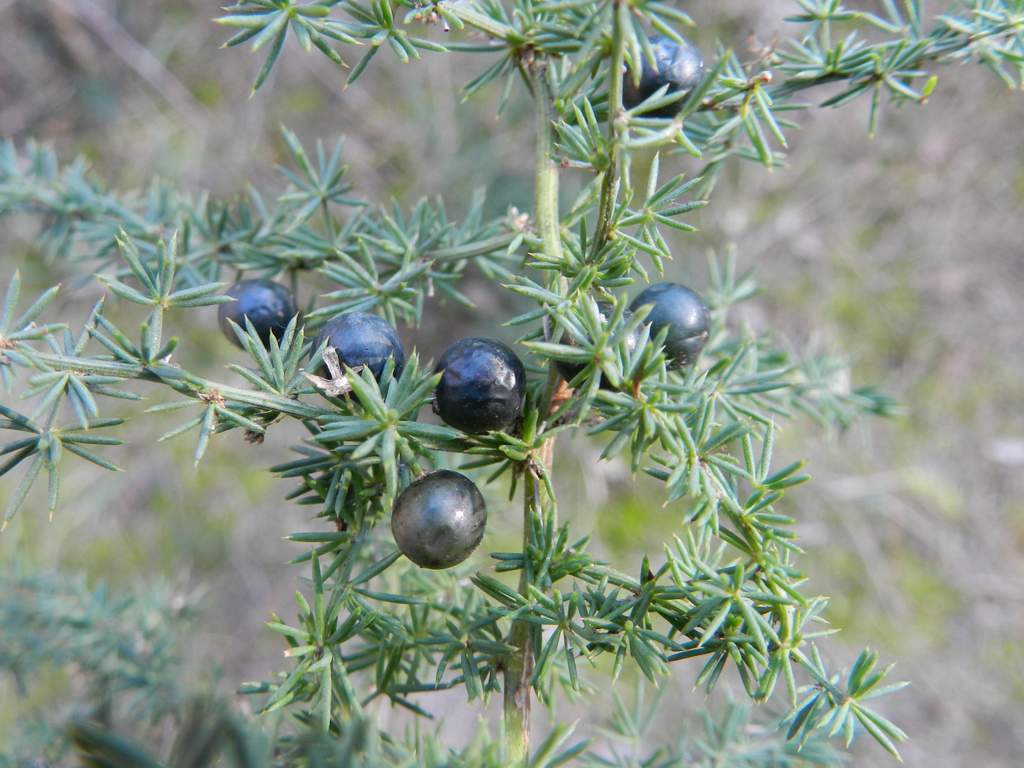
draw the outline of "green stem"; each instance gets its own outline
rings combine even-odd
[[[429,261],[440,262],[460,261],[466,259],[490,254],[507,248],[519,234],[510,232],[474,242],[467,243],[457,246],[436,249],[425,253],[424,258]]]
[[[337,239],[337,232],[334,220],[330,211],[327,199],[321,199],[321,210],[325,228],[327,234],[332,247]]]
[[[516,650],[505,664],[504,704],[506,759],[513,765],[527,765],[529,750],[529,720],[531,704],[531,684],[534,666],[534,642],[532,624],[525,620],[515,620],[508,641]],[[542,470],[531,462],[524,463],[523,484],[523,564],[518,587],[519,593],[529,599],[531,585],[538,585],[528,553],[535,547],[531,533],[545,525],[554,525],[555,519],[545,520],[542,497],[545,492],[545,483],[537,471],[551,472],[555,437],[550,437],[542,445],[536,459],[542,466]],[[549,414],[552,410],[552,402],[561,379],[555,367],[551,365],[540,408],[542,413]],[[556,515],[555,499],[549,498],[551,516]]]
[[[506,662],[504,672],[504,735],[506,747],[505,759],[511,766],[525,765],[529,754],[531,695],[531,679],[533,671],[533,659],[529,622],[517,619],[513,623],[508,642],[516,649]],[[538,479],[530,467],[524,472],[523,543],[524,562],[519,581],[520,594],[527,594],[532,578],[531,568],[528,555],[533,520],[541,515]]]
[[[449,11],[465,23],[477,29],[494,38],[507,41],[522,37],[515,28],[476,10],[467,3],[457,2],[445,5]]]
[[[604,246],[611,236],[616,187],[619,175],[619,162],[622,142],[623,98],[622,82],[625,65],[625,29],[629,21],[629,8],[626,0],[615,0],[613,7],[612,54],[609,78],[608,129],[609,158],[602,182],[596,235],[594,243],[595,252]]]
[[[630,151],[629,174],[632,188],[638,190],[645,190],[648,179],[655,155],[658,155],[658,150],[650,147],[645,147]]]
[[[555,259],[562,259],[558,194],[559,168],[555,158],[552,126],[553,98],[545,77],[547,62],[538,60],[532,67],[532,79],[536,109],[535,195],[534,215],[544,254]],[[530,623],[524,620],[515,620],[508,641],[515,649],[504,666],[504,734],[506,750],[505,759],[512,765],[526,765],[529,753],[531,694],[531,682],[534,662]],[[527,596],[534,579],[529,558],[532,531],[543,515],[541,498],[542,484],[535,467],[528,462],[524,466],[523,545],[524,563],[519,582],[519,593]],[[552,366],[549,376],[549,384],[541,408],[546,415],[557,378],[557,373]],[[549,461],[551,442],[542,448],[540,461]]]
[[[298,307],[299,301],[299,286],[298,269],[293,267],[288,269],[289,286],[291,291],[294,302]]]
[[[241,389],[201,378],[168,363],[156,363],[149,365],[100,360],[90,360],[33,351],[30,356],[57,370],[68,370],[80,373],[114,377],[127,380],[132,379],[164,384],[183,395],[196,398],[202,395],[216,392],[227,400],[284,413],[299,419],[317,418],[333,412],[308,405],[298,400],[269,393]]]
[[[559,168],[555,156],[552,126],[553,108],[553,98],[545,76],[547,62],[539,62],[534,65],[532,80],[534,91],[536,127],[535,184],[535,206],[534,215],[545,255],[559,262],[562,258],[558,193],[559,187]]]

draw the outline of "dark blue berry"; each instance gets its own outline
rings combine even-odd
[[[558,361],[556,364],[560,374],[568,382],[572,381],[585,368],[586,364]],[[642,329],[637,327],[626,338],[625,342],[628,351],[632,353],[639,345],[642,334]],[[607,302],[598,302],[597,305],[602,321],[607,322],[614,312],[614,306]],[[575,341],[568,334],[563,337],[562,343],[572,346],[576,345]],[[632,311],[626,310],[623,314],[622,322],[628,324],[632,315]],[[612,389],[611,383],[603,376],[600,386],[603,389]]]
[[[439,470],[418,479],[400,493],[393,507],[392,532],[398,548],[414,563],[424,568],[445,569],[461,563],[473,552],[482,539],[486,525],[487,513],[485,502],[478,488],[471,480],[460,473],[448,470]]]
[[[239,282],[230,287],[225,294],[236,300],[219,305],[218,314],[219,325],[227,338],[237,346],[243,347],[228,320],[232,321],[245,331],[247,318],[251,322],[263,344],[267,346],[271,335],[280,340],[293,317],[298,313],[293,296],[287,288],[270,280],[260,279],[252,279]]]
[[[646,305],[652,305],[652,309],[646,317],[652,328],[652,337],[664,328],[668,328],[665,344],[666,355],[675,367],[686,366],[694,361],[708,341],[710,328],[710,314],[701,296],[690,288],[679,284],[666,282],[650,285],[634,299],[629,308],[635,311]]]
[[[379,316],[361,312],[350,312],[336,316],[323,325],[319,332],[313,347],[314,353],[326,340],[329,347],[335,350],[341,363],[353,369],[367,366],[378,381],[388,359],[394,357],[394,376],[399,376],[404,366],[405,358],[400,339],[395,328]],[[326,372],[326,365],[321,369]]]
[[[446,423],[467,433],[474,434],[507,428],[515,424],[521,416],[525,399],[526,375],[522,362],[511,348],[497,340],[470,337],[461,339],[448,348],[437,365],[436,371],[444,371],[435,393],[434,409]]]
[[[628,108],[635,107],[651,96],[664,85],[669,85],[665,95],[681,92],[688,92],[700,84],[704,75],[704,63],[700,51],[687,40],[680,44],[665,36],[651,36],[650,41],[655,55],[656,67],[652,66],[645,55],[642,61],[642,72],[639,87],[635,86],[632,75],[627,71],[624,76],[623,89],[623,103]],[[664,107],[644,113],[643,117],[674,117],[680,110],[685,99],[681,99]]]

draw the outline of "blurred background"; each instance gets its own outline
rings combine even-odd
[[[912,736],[903,753],[909,765],[1020,765],[1024,744],[1024,221],[1024,94],[1013,93],[978,67],[946,68],[928,105],[886,112],[877,139],[866,137],[866,104],[800,115],[786,169],[733,165],[707,208],[693,219],[701,231],[677,239],[669,276],[700,288],[706,284],[706,251],[735,247],[740,268],[754,270],[763,291],[733,318],[754,328],[777,328],[797,346],[846,354],[857,385],[875,383],[906,405],[906,415],[893,421],[860,421],[843,434],[825,434],[809,421],[794,421],[783,436],[786,455],[809,458],[815,482],[787,497],[808,554],[803,562],[817,591],[834,596],[828,617],[844,630],[827,645],[837,667],[870,641],[912,686],[881,707]],[[457,91],[480,67],[471,57],[429,54],[409,67],[381,54],[357,84],[344,89],[345,75],[328,62],[290,47],[269,83],[252,99],[248,92],[261,60],[240,49],[217,51],[227,34],[211,22],[219,5],[205,0],[0,0],[0,137],[51,140],[66,160],[80,153],[116,188],[133,188],[159,174],[188,189],[232,197],[247,186],[279,190],[273,166],[283,158],[278,126],[284,122],[305,141],[347,136],[346,156],[357,191],[373,201],[394,198],[407,206],[423,195],[443,194],[454,217],[466,208],[475,188],[488,185],[490,212],[531,205],[529,118],[519,97],[499,121],[496,92],[462,103]],[[201,595],[200,612],[186,648],[185,675],[222,693],[281,668],[281,643],[261,627],[273,610],[289,616],[300,570],[284,564],[299,551],[280,537],[304,526],[307,511],[281,502],[289,487],[264,470],[289,454],[283,432],[257,447],[232,434],[215,442],[203,465],[193,471],[191,441],[154,443],[167,424],[145,415],[123,432],[130,445],[111,453],[131,474],[112,478],[88,464],[68,462],[58,517],[49,524],[42,501],[23,510],[0,540],[0,568],[57,569],[115,589],[161,584],[181,596]],[[645,551],[657,556],[662,532],[676,524],[675,513],[616,463],[595,466],[596,447],[581,439],[560,448],[562,513],[579,533],[594,532],[611,559],[633,564]],[[707,52],[719,38],[741,51],[785,37],[791,1],[687,3],[701,27],[695,41]],[[408,341],[433,358],[458,331],[494,334],[516,304],[473,273],[466,290],[485,312],[437,304]],[[0,288],[19,267],[32,291],[67,279],[64,265],[43,265],[31,249],[31,222],[0,221]],[[24,692],[0,677],[0,745],[15,739],[29,716],[59,703],[69,682],[56,671]],[[240,355],[220,335],[211,313],[195,312],[174,328],[195,367],[216,373]],[[720,705],[728,690],[708,701],[691,687],[695,670],[681,669],[660,706],[672,715]],[[97,290],[90,286],[63,294],[60,317],[82,317]],[[865,739],[850,764],[879,765],[887,758]],[[493,541],[510,534],[498,511]],[[0,505],[14,487],[7,477],[0,486]]]

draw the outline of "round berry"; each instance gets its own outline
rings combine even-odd
[[[653,306],[645,319],[652,326],[652,335],[659,333],[662,328],[668,328],[665,344],[666,355],[676,367],[688,365],[696,359],[708,341],[710,328],[710,313],[701,296],[690,288],[679,284],[665,282],[650,285],[635,298],[629,307],[635,311],[646,305]]]
[[[646,56],[642,57],[642,72],[639,87],[634,84],[632,75],[628,72],[624,73],[623,92],[623,103],[628,109],[637,106],[667,84],[668,88],[665,95],[689,91],[699,85],[704,75],[704,63],[700,51],[685,38],[682,44],[663,36],[652,36],[650,40],[656,64],[654,68]],[[643,117],[674,117],[682,108],[683,98],[664,107],[644,113]]]
[[[440,470],[419,478],[400,493],[393,507],[392,520],[392,532],[399,549],[414,563],[424,568],[445,569],[461,563],[473,552],[483,538],[487,517],[486,505],[478,488],[471,480],[460,473],[448,470]]]
[[[558,361],[556,365],[560,373],[566,382],[570,382],[585,368],[587,364],[564,361]],[[636,349],[640,342],[642,331],[638,326],[627,336],[625,341],[627,349],[631,353]],[[614,312],[614,306],[607,302],[598,302],[597,305],[602,321],[607,322]],[[576,346],[576,342],[567,334],[563,336],[562,343],[572,346]],[[628,324],[632,315],[631,311],[627,309],[623,314],[623,322]],[[612,389],[611,384],[602,376],[601,389]]]
[[[225,294],[235,300],[219,305],[218,314],[219,325],[227,338],[241,349],[242,345],[229,321],[233,322],[245,331],[247,318],[250,321],[264,345],[268,345],[271,334],[280,341],[289,323],[298,313],[293,296],[289,290],[282,285],[266,279],[251,279],[238,282],[230,287]]]
[[[379,381],[388,358],[394,358],[394,376],[399,376],[404,366],[405,358],[400,339],[394,327],[381,317],[363,312],[351,312],[338,315],[324,324],[320,330],[313,347],[314,353],[326,340],[328,345],[335,350],[341,363],[353,369],[366,366]]]
[[[435,392],[434,410],[449,425],[470,434],[477,434],[511,427],[521,416],[525,400],[526,376],[523,364],[511,348],[497,340],[470,337],[454,342],[442,356],[435,370],[444,372]]]

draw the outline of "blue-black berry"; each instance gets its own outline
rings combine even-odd
[[[440,470],[418,479],[400,493],[393,507],[392,532],[398,548],[414,563],[424,568],[435,569],[449,568],[462,562],[473,552],[483,538],[487,517],[486,505],[478,488],[471,480],[460,473],[448,470]]]
[[[381,317],[363,312],[348,312],[336,316],[322,326],[314,344],[313,350],[318,350],[325,340],[335,350],[341,363],[355,370],[365,365],[379,381],[388,358],[394,358],[394,376],[399,376],[404,366],[405,358],[400,339],[394,327]]]
[[[447,424],[470,434],[477,434],[510,427],[518,421],[523,411],[526,386],[526,374],[522,362],[511,348],[497,340],[469,337],[455,342],[442,356],[435,370],[444,372],[435,392],[434,409]]]
[[[571,382],[587,365],[565,361],[556,361],[557,369],[566,382]],[[639,344],[643,331],[638,327],[633,330],[626,338],[625,343],[628,351],[632,353]],[[598,302],[597,305],[602,321],[607,322],[614,312],[614,306],[607,302]],[[575,342],[569,335],[565,335],[562,340],[563,344],[575,346]],[[627,309],[623,314],[622,321],[628,324],[632,315],[631,311]],[[600,386],[603,389],[612,389],[611,384],[603,376]]]
[[[652,66],[645,55],[642,61],[642,72],[639,87],[634,84],[632,75],[628,72],[624,73],[623,90],[623,103],[628,108],[635,107],[651,96],[664,85],[668,85],[666,95],[678,92],[688,92],[700,84],[704,75],[704,63],[700,51],[685,38],[682,44],[663,36],[651,36],[650,41],[655,55],[656,67]],[[664,107],[644,113],[644,117],[674,117],[681,109],[684,99],[680,99]]]
[[[665,282],[650,285],[635,298],[629,307],[635,311],[644,305],[653,305],[645,320],[652,326],[652,336],[660,332],[662,328],[668,328],[665,344],[666,355],[674,366],[686,366],[695,360],[708,341],[710,329],[710,313],[701,296],[690,288],[679,284]]]
[[[246,317],[251,322],[262,342],[267,346],[271,335],[280,340],[293,317],[298,313],[294,298],[289,290],[284,286],[266,279],[251,279],[238,282],[229,288],[225,295],[232,297],[234,301],[220,304],[218,311],[218,322],[226,337],[237,346],[243,347],[229,321],[246,330]]]

